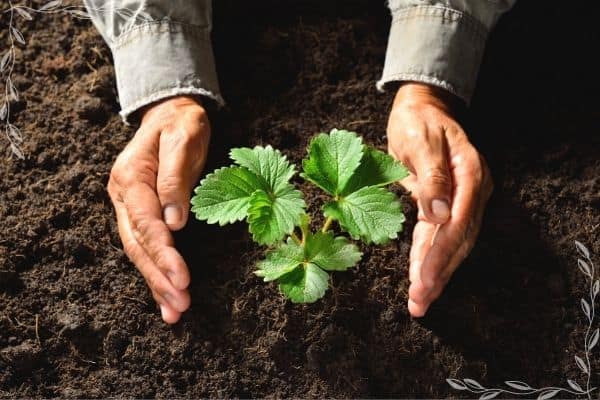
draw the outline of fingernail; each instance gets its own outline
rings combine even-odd
[[[171,225],[176,225],[180,222],[181,216],[181,212],[180,207],[179,207],[175,205],[168,205],[164,207],[163,213],[163,217],[166,224]]]
[[[408,308],[411,315],[415,318],[420,318],[424,316],[428,308],[415,302],[411,299],[409,299],[408,302]]]
[[[159,304],[160,309],[161,313],[161,317],[164,318],[165,316],[165,310],[163,305],[161,304]]]
[[[446,221],[448,218],[450,213],[449,206],[447,201],[438,199],[434,199],[431,204],[432,211],[435,216],[441,220]]]

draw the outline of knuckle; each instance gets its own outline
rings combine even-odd
[[[156,248],[153,248],[151,251],[155,263],[159,269],[164,270],[168,269],[166,261],[167,261],[165,255]]]
[[[474,219],[471,219],[465,226],[463,230],[461,230],[462,234],[462,239],[458,247],[458,251],[460,255],[466,257],[475,244],[476,237],[478,232],[478,227]]]
[[[136,173],[132,170],[134,169],[129,168],[122,171],[121,170],[116,180],[118,183],[119,181],[121,185],[125,187],[129,187],[137,181],[136,177]]]
[[[200,124],[202,128],[209,128],[209,123],[207,114],[206,110],[202,107],[194,107],[194,108],[190,110],[187,114],[187,118],[191,120]]]
[[[137,245],[134,241],[130,240],[128,240],[123,242],[123,249],[125,253],[132,261],[136,258],[138,249]]]
[[[129,146],[122,151],[115,161],[110,173],[109,182],[113,181],[115,185],[118,185],[122,187],[127,187],[140,182],[152,182],[155,178],[156,172],[156,163],[149,154],[143,154],[140,156],[136,156]]]
[[[448,173],[444,168],[438,167],[432,167],[427,169],[425,173],[425,181],[430,185],[443,186],[447,187],[451,186],[451,181],[450,177]]]
[[[481,163],[481,161],[477,153],[474,155],[469,155],[466,159],[465,169],[467,173],[470,177],[476,186],[481,186],[484,182],[486,174],[485,173],[485,165]]]
[[[110,192],[111,187],[114,187],[113,188],[120,183],[121,179],[121,167],[118,157],[117,159],[112,167],[110,172],[108,186]]]
[[[411,126],[406,127],[403,131],[406,138],[426,140],[427,138],[427,130],[422,126],[411,125]]]
[[[148,237],[152,229],[151,228],[152,224],[148,220],[147,218],[139,216],[135,211],[132,215],[131,221],[133,234],[138,241],[143,244],[145,242],[144,238]]]
[[[168,174],[170,175],[161,176],[160,180],[157,184],[157,191],[159,196],[170,195],[177,193],[183,186],[183,177],[172,174]]]
[[[108,183],[107,184],[106,189],[112,201],[114,202],[119,199],[119,192],[117,183],[116,183],[114,178],[111,173],[109,177]]]
[[[165,131],[171,133],[172,139],[174,142],[181,146],[195,148],[204,144],[205,140],[210,134],[210,124],[205,110],[199,106],[186,110],[180,124],[175,123],[171,124]]]
[[[180,144],[186,147],[195,147],[200,144],[203,136],[202,133],[202,128],[198,126],[193,126],[185,128],[181,131]]]
[[[165,292],[163,285],[162,277],[160,276],[158,272],[154,272],[149,275],[147,279],[148,286],[149,286],[151,290],[157,294],[161,294]]]
[[[144,183],[148,184],[152,186],[155,181],[156,177],[155,166],[151,162],[147,161],[142,161],[137,164],[133,164],[129,165],[126,169],[121,172],[120,177],[122,186],[127,187],[135,185],[135,184]]]
[[[162,223],[158,220],[153,220],[144,215],[140,217],[132,217],[131,220],[133,235],[139,244],[144,247],[156,262],[160,253],[161,243],[169,241],[169,238],[165,236],[165,233],[162,228]]]
[[[207,113],[205,109],[202,105],[195,103],[193,104],[189,104],[182,108],[183,112],[184,110],[183,116],[188,116],[200,118],[205,118],[207,117]]]
[[[404,107],[394,106],[390,112],[387,124],[387,132],[388,134],[392,133],[397,130],[397,128],[404,125],[405,117],[405,112],[403,108]]]
[[[130,168],[127,167],[133,163],[133,153],[129,144],[118,156],[115,161],[111,170],[111,175],[118,179]]]

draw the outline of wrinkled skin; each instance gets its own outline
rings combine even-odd
[[[467,135],[452,116],[445,91],[421,84],[405,82],[398,91],[390,115],[387,129],[389,152],[408,167],[412,174],[401,182],[412,194],[418,205],[418,221],[414,229],[410,260],[408,309],[413,317],[423,316],[433,301],[438,298],[452,274],[471,250],[478,234],[485,207],[494,186],[485,161],[469,141]],[[143,110],[140,128],[116,160],[110,175],[108,190],[116,212],[120,236],[126,253],[145,279],[166,323],[176,323],[190,304],[189,286],[190,276],[187,265],[175,248],[171,232],[182,228],[188,220],[190,193],[197,182],[205,162],[210,138],[210,125],[205,111],[198,99],[186,96],[177,96],[154,104]]]
[[[178,96],[154,104],[142,112],[141,125],[133,138],[116,159],[109,178],[108,191],[116,211],[120,236],[126,253],[146,280],[154,298],[160,307],[163,320],[168,323],[175,323],[190,304],[190,296],[187,288],[190,282],[190,275],[186,263],[175,248],[171,232],[182,228],[186,223],[189,212],[189,201],[192,188],[196,185],[206,159],[210,136],[210,126],[205,110],[196,98],[184,96]]]
[[[387,130],[389,153],[408,167],[412,173],[400,183],[411,193],[418,206],[418,221],[414,229],[410,256],[409,277],[410,281],[408,307],[410,314],[415,317],[423,317],[430,306],[440,295],[451,276],[472,249],[479,231],[486,204],[493,190],[491,175],[484,159],[470,142],[464,131],[452,116],[450,94],[441,89],[418,83],[405,83],[398,90],[390,113]]]

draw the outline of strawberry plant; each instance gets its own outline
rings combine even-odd
[[[366,145],[356,133],[334,129],[329,134],[321,133],[310,141],[307,158],[303,160],[301,177],[326,192],[331,198],[322,208],[325,218],[324,225],[316,231],[310,230],[310,223],[302,193],[290,181],[297,171],[284,155],[270,146],[232,149],[229,156],[236,164],[218,169],[204,178],[196,189],[192,201],[192,211],[197,219],[221,225],[246,220],[255,243],[269,246],[265,259],[257,263],[255,274],[266,282],[278,280],[281,293],[296,303],[310,303],[322,298],[328,287],[328,272],[346,270],[356,265],[363,256],[358,247],[344,236],[336,236],[330,229],[334,220],[352,239],[380,245],[397,237],[405,220],[398,197],[384,186],[406,177],[408,173],[404,166],[385,153]]]

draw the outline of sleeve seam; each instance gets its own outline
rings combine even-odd
[[[147,95],[137,100],[126,108],[121,110],[120,114],[124,123],[128,125],[130,124],[129,117],[130,115],[144,106],[169,97],[180,95],[200,95],[211,99],[216,102],[219,107],[225,106],[225,102],[220,93],[205,89],[200,87],[189,86],[187,87],[173,87],[161,90]]]
[[[196,25],[169,20],[157,20],[137,25],[129,30],[121,33],[118,37],[114,39],[112,48],[114,50],[118,50],[135,41],[142,35],[149,32],[141,32],[145,30],[157,28],[150,33],[155,33],[159,34],[164,33],[174,33],[187,31],[193,34],[197,34],[200,32],[208,34],[209,30],[207,26]]]
[[[485,40],[489,32],[481,22],[468,13],[442,6],[416,6],[407,8],[405,7],[396,8],[392,10],[392,24],[402,21],[418,18],[438,18],[443,21],[456,22],[460,21],[467,28],[474,33],[480,36],[481,39]],[[434,11],[434,13],[429,13],[426,11]]]

